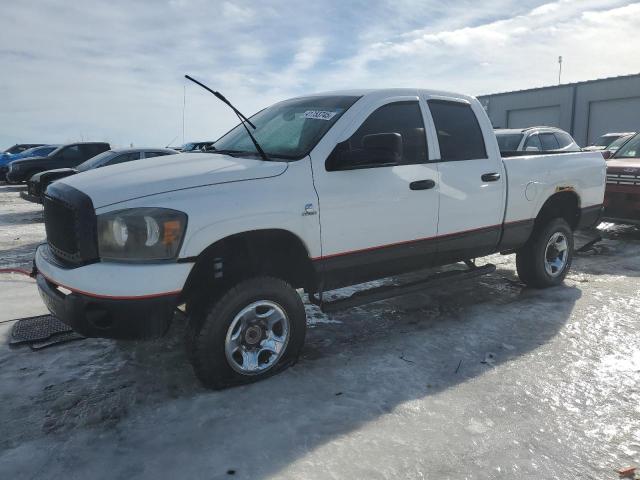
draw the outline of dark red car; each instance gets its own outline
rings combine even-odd
[[[604,214],[604,219],[618,223],[640,224],[640,134],[636,134],[633,138],[627,141],[607,162],[607,179],[604,203],[605,207]]]

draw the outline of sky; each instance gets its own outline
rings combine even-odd
[[[220,91],[247,116],[279,100],[308,93],[349,88],[411,87],[441,89],[476,95],[557,84],[559,55],[563,55],[563,83],[627,74],[640,73],[640,2],[613,0],[573,0],[543,1],[503,0],[400,0],[228,1],[206,0],[82,0],[0,0],[2,19],[0,33],[0,148],[21,142],[109,141],[113,146],[153,146],[178,145],[185,141],[214,140],[238,122],[232,113],[213,96],[183,78],[187,73]]]

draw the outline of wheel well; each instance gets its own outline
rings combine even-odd
[[[315,291],[316,279],[315,270],[306,248],[300,238],[288,231],[277,229],[253,231],[232,235],[216,242],[205,249],[197,258],[196,263],[187,280],[182,295],[182,301],[187,302],[196,294],[204,288],[212,290],[212,296],[216,290],[223,290],[243,279],[260,275],[268,275],[283,279],[296,288],[304,288],[310,291]]]
[[[572,229],[576,228],[579,222],[580,216],[580,204],[578,195],[573,191],[558,192],[549,197],[540,210],[535,220],[535,227],[543,226],[549,220],[555,218],[561,218],[565,219]]]

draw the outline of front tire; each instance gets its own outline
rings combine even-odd
[[[545,288],[558,285],[562,283],[568,272],[572,263],[574,242],[572,229],[564,219],[556,218],[551,220],[540,228],[536,229],[524,247],[516,252],[516,265],[519,278],[527,285],[536,288]]]
[[[255,382],[280,372],[296,362],[303,346],[306,330],[306,318],[304,306],[298,293],[287,283],[274,277],[259,277],[243,281],[227,291],[217,300],[192,309],[187,336],[187,350],[196,375],[207,388],[218,389]]]

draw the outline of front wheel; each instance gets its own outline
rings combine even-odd
[[[535,230],[528,242],[521,249],[516,252],[516,264],[518,275],[525,284],[537,288],[545,288],[561,284],[568,272],[572,263],[574,242],[572,229],[565,220],[560,218],[556,218],[551,220],[545,225]]]
[[[229,290],[216,301],[202,307],[193,309],[187,334],[187,349],[196,375],[206,387],[217,389],[254,382],[275,374],[295,363],[303,346],[306,330],[306,316],[301,297],[290,285],[280,279],[269,277],[260,277],[241,282]]]

